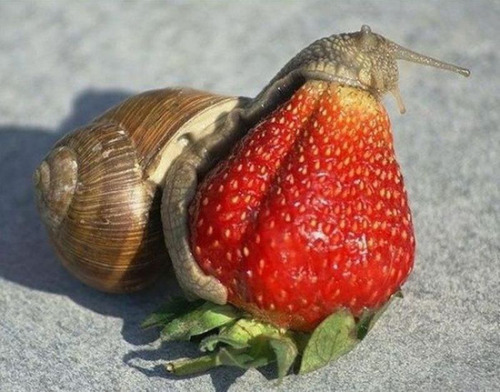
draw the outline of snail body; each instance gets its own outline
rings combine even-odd
[[[411,51],[375,33],[364,24],[359,32],[333,35],[316,41],[304,49],[288,62],[259,94],[244,106],[236,108],[229,114],[222,128],[204,138],[200,143],[204,148],[194,145],[189,147],[173,162],[166,175],[162,206],[162,219],[165,240],[178,281],[188,298],[201,298],[219,304],[227,304],[228,296],[227,288],[215,276],[204,274],[191,251],[188,215],[188,208],[195,194],[199,179],[213,162],[213,155],[218,155],[222,150],[224,154],[233,143],[235,135],[241,135],[255,126],[291,97],[301,86],[310,81],[323,81],[361,90],[377,100],[387,93],[391,93],[395,97],[401,114],[406,111],[399,92],[397,60],[405,60],[455,72],[468,77],[468,70]]]
[[[238,99],[187,89],[165,89],[147,92],[130,98],[108,111],[88,125],[79,129],[60,140],[34,173],[38,208],[48,231],[50,239],[64,266],[74,275],[89,286],[108,292],[128,292],[138,290],[152,283],[168,264],[168,256],[164,245],[160,215],[161,191],[165,169],[176,156],[180,154],[185,144],[192,142],[215,130],[228,112],[238,103]]]
[[[205,274],[198,265],[191,252],[189,240],[188,211],[199,181],[219,160],[225,157],[238,140],[309,80],[333,82],[365,91],[377,99],[388,92],[394,94],[401,112],[405,110],[399,93],[397,60],[405,60],[453,71],[468,76],[467,70],[410,51],[372,32],[368,26],[363,26],[359,32],[335,35],[318,40],[303,50],[281,69],[265,88],[253,99],[224,97],[188,90],[160,90],[133,97],[103,115],[88,126],[61,140],[35,173],[39,209],[57,252],[69,270],[87,284],[106,291],[119,292],[136,290],[153,281],[167,258],[164,242],[180,285],[188,297],[205,299],[220,304],[227,303],[227,290],[216,278]]]

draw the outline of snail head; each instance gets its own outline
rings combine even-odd
[[[336,81],[371,91],[377,96],[381,96],[386,93],[390,93],[396,98],[401,114],[406,111],[399,91],[398,84],[399,75],[397,61],[404,60],[454,72],[466,76],[470,76],[470,70],[432,58],[407,49],[389,40],[378,34],[372,32],[369,26],[363,25],[360,31],[351,33],[338,34],[323,38],[313,43],[297,55],[288,67],[304,69],[306,74],[326,80]]]

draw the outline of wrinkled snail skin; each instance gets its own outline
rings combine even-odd
[[[37,205],[51,241],[64,266],[81,281],[95,288],[109,292],[132,292],[151,284],[168,264],[168,257],[164,244],[160,212],[161,189],[166,169],[174,158],[181,153],[186,143],[212,132],[238,102],[238,98],[224,97],[188,89],[165,89],[148,92],[132,97],[103,114],[89,125],[79,129],[60,140],[34,173]]]
[[[197,144],[190,145],[172,164],[167,172],[162,200],[162,217],[165,240],[178,281],[189,298],[202,298],[220,304],[227,303],[227,289],[214,277],[204,274],[191,253],[189,242],[188,209],[200,179],[218,156],[227,152],[241,136],[290,97],[299,87],[309,80],[324,80],[358,88],[368,91],[379,100],[384,93],[392,93],[396,99],[400,112],[404,113],[405,109],[398,87],[398,73],[397,60],[404,60],[452,71],[468,76],[468,70],[411,51],[371,31],[365,24],[359,32],[335,35],[315,41],[288,62],[259,94],[245,105],[232,111],[222,126]]]

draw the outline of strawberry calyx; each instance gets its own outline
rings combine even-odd
[[[183,358],[167,362],[163,365],[168,373],[178,376],[185,376],[201,373],[219,366],[231,366],[245,369],[258,368],[275,363],[277,368],[277,378],[281,381],[293,369],[294,373],[302,374],[317,370],[352,350],[367,334],[395,296],[400,297],[399,291],[381,308],[375,311],[367,310],[358,317],[354,317],[348,309],[340,308],[324,320],[310,333],[287,330],[256,319],[249,314],[229,304],[219,305],[206,301],[190,302],[182,298],[175,298],[147,318],[142,324],[142,328],[161,327],[160,338],[161,342],[178,341],[198,341],[200,351],[205,354],[195,358]]]

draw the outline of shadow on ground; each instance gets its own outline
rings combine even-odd
[[[179,377],[168,374],[163,365],[166,362],[184,357],[196,357],[202,355],[197,349],[195,344],[186,342],[182,343],[170,342],[159,348],[143,349],[129,352],[123,359],[126,364],[149,377],[155,377],[175,380]],[[245,373],[245,370],[236,368],[222,367],[208,371],[214,388],[217,392],[225,392],[241,376]],[[183,378],[193,378],[198,377],[198,375],[191,375]]]
[[[34,170],[49,151],[54,143],[68,132],[88,122],[110,107],[132,95],[122,91],[98,91],[90,90],[82,93],[75,101],[72,113],[56,129],[49,129],[13,126],[0,126],[0,179],[3,184],[0,196],[0,228],[2,234],[0,238],[0,276],[8,280],[32,289],[69,296],[76,302],[98,313],[124,318],[123,337],[132,344],[141,344],[147,338],[136,328],[144,316],[168,294],[159,284],[143,293],[131,295],[111,295],[98,292],[82,284],[67,273],[57,259],[48,242],[48,238],[36,210],[31,177]],[[177,287],[174,281],[169,281],[168,287]]]

